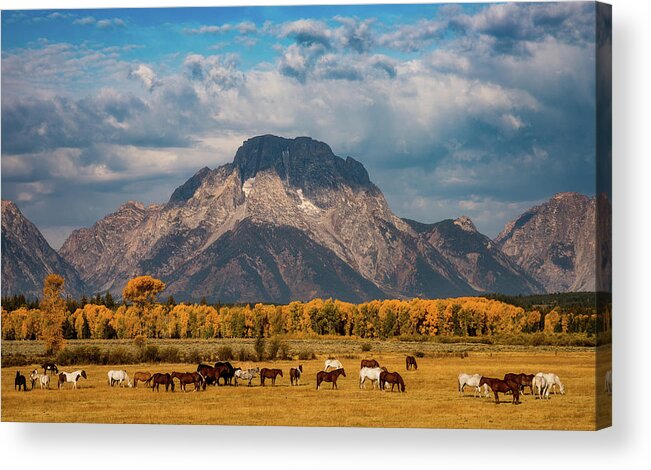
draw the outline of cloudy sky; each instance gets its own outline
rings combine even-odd
[[[242,141],[254,135],[269,133],[290,137],[307,135],[330,144],[336,154],[361,160],[397,215],[428,223],[467,214],[486,235],[495,236],[508,220],[562,190],[594,195],[595,93],[594,3],[539,4],[373,5],[366,6],[2,11],[2,198],[14,200],[56,249],[74,228],[89,226],[127,200],[157,203],[166,201],[174,189],[203,166],[214,168],[231,160]]]

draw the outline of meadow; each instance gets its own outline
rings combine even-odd
[[[372,351],[362,352],[363,340],[318,340],[290,341],[293,350],[314,346],[317,359],[300,361],[304,370],[301,386],[290,387],[289,368],[298,365],[298,360],[250,362],[231,361],[237,367],[280,367],[284,373],[275,386],[260,386],[259,378],[255,379],[252,387],[208,387],[206,391],[182,393],[177,386],[175,392],[155,392],[140,385],[136,388],[108,387],[107,372],[112,369],[125,369],[131,377],[135,371],[164,372],[196,370],[196,363],[148,363],[119,366],[83,364],[64,367],[65,371],[85,369],[89,379],[80,379],[77,391],[67,384],[63,390],[56,390],[56,383],[51,384],[51,390],[14,391],[14,377],[17,369],[26,375],[41,364],[2,368],[2,420],[36,422],[193,424],[309,426],[357,426],[380,427],[592,430],[597,428],[597,412],[602,426],[610,422],[610,396],[603,394],[603,377],[610,364],[598,363],[596,348],[509,347],[477,344],[419,344],[385,341],[372,341]],[[552,395],[551,400],[538,400],[528,394],[521,396],[522,405],[512,406],[510,396],[499,396],[503,403],[497,406],[492,398],[474,398],[470,388],[460,397],[457,390],[457,376],[461,371],[500,378],[507,372],[533,372],[546,371],[557,373],[566,387],[566,395]],[[399,372],[406,382],[406,393],[390,392],[358,388],[359,363],[362,358],[374,358],[390,370]],[[315,373],[323,368],[324,360],[331,356],[339,357],[348,375],[339,379],[339,390],[331,390],[329,383],[316,391]],[[3,342],[3,354],[26,348],[38,348],[38,342]],[[417,350],[425,355],[418,360],[418,370],[405,371],[405,355]],[[203,347],[195,341],[181,347]],[[202,346],[209,348],[222,343],[210,342]]]

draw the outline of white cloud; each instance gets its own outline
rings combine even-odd
[[[144,64],[140,64],[130,72],[130,76],[139,80],[144,84],[147,90],[152,91],[158,86],[160,86],[162,83],[157,77],[155,73],[151,68]]]

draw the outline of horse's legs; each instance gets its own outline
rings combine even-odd
[[[497,391],[493,391],[494,393],[495,399],[495,403],[498,404],[499,404],[499,400],[498,393]]]

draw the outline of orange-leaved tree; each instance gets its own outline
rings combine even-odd
[[[144,313],[156,299],[157,295],[165,289],[165,284],[160,280],[147,275],[141,276],[131,279],[123,289],[123,300],[132,302],[138,307],[139,327],[139,334],[142,335],[142,317]]]
[[[63,336],[62,325],[65,319],[66,309],[66,302],[61,296],[65,282],[62,276],[55,274],[50,274],[45,278],[43,292],[43,297],[40,303],[40,307],[42,318],[41,339],[45,342],[46,354],[55,354],[63,348],[65,344]]]

